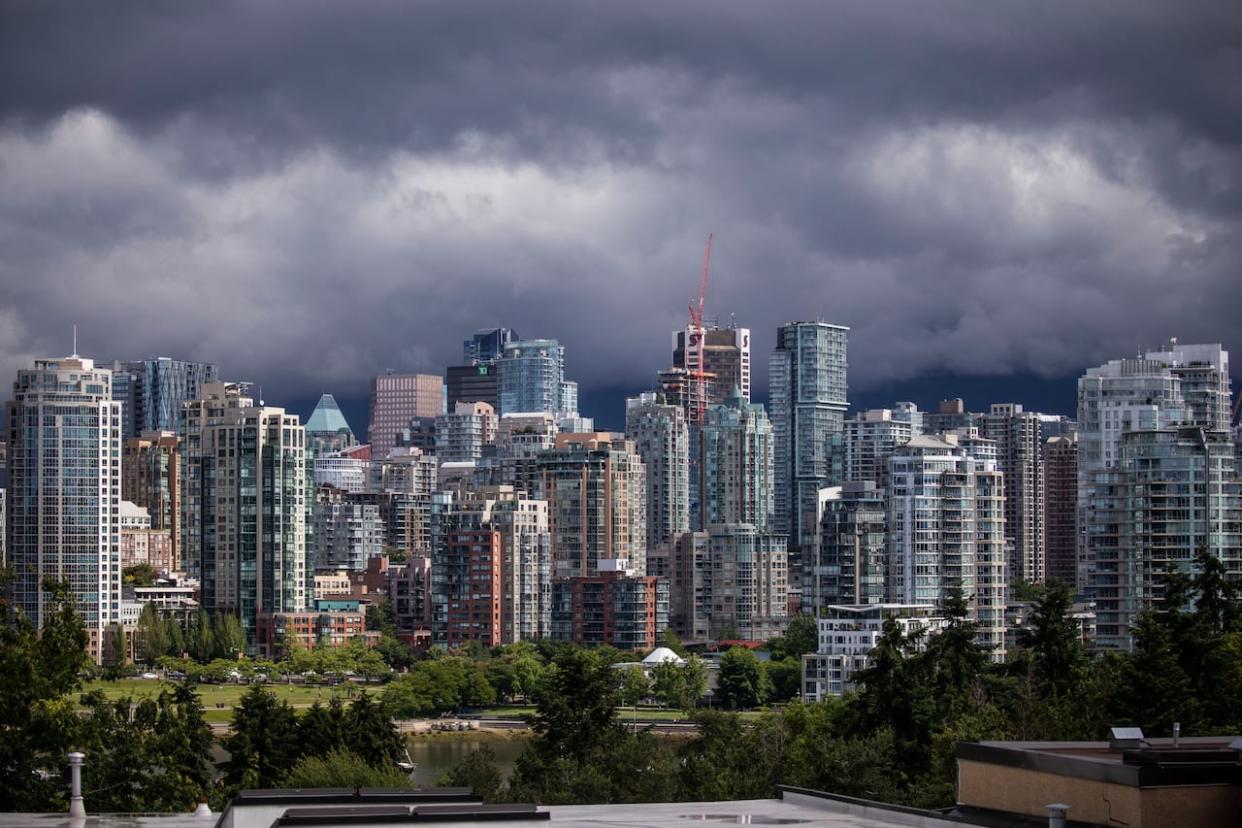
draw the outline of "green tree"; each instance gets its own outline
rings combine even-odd
[[[345,744],[348,750],[374,766],[390,766],[404,757],[404,744],[392,720],[381,705],[373,701],[368,693],[362,692],[353,702],[348,710]]]
[[[186,632],[186,647],[191,657],[202,664],[208,663],[215,655],[215,646],[212,625],[210,617],[206,610],[200,607],[198,611],[192,616]]]
[[[262,686],[251,685],[234,709],[231,733],[221,742],[230,757],[220,764],[225,785],[235,789],[241,787],[273,788],[292,768],[298,757],[296,721],[292,708]]]
[[[1082,680],[1087,659],[1081,642],[1079,626],[1071,614],[1072,597],[1067,587],[1055,583],[1046,589],[1033,608],[1027,625],[1018,630],[1017,645],[1028,652],[1032,660],[1035,678],[1045,695],[1059,695],[1072,692]]]
[[[805,654],[816,652],[818,645],[818,626],[813,616],[806,613],[799,613],[792,618],[783,635],[784,649],[783,657],[791,657],[798,660]]]
[[[73,607],[66,585],[46,580],[42,585],[47,596],[47,609],[41,634],[27,617],[10,603],[9,574],[0,574],[0,702],[0,811],[35,811],[60,810],[65,806],[62,779],[65,752],[71,748],[78,719],[66,696],[80,689],[79,673],[89,664],[86,652],[88,638],[81,619]]]
[[[470,788],[474,794],[486,803],[500,802],[502,789],[502,778],[497,763],[495,753],[489,745],[484,744],[471,752],[438,780],[438,784],[445,786]]]
[[[661,635],[661,646],[665,647],[671,650],[683,659],[687,658],[689,654],[683,644],[681,639],[673,628],[670,627],[665,629]]]
[[[216,657],[226,659],[235,659],[246,651],[245,635],[238,617],[231,612],[221,611],[214,616],[212,627],[212,639],[211,643],[213,652]]]
[[[641,666],[634,666],[620,671],[622,675],[620,691],[620,701],[627,706],[635,706],[650,694],[651,686]]]
[[[122,573],[124,584],[132,586],[152,586],[157,578],[157,574],[154,569],[147,563],[141,563],[124,568]]]
[[[930,678],[932,695],[936,702],[942,718],[947,719],[982,702],[983,681],[990,665],[990,656],[977,642],[978,625],[969,620],[969,607],[960,589],[950,590],[940,607],[940,613],[946,620],[946,627],[929,639],[925,651],[921,657]]]
[[[414,788],[413,784],[408,775],[393,764],[379,765],[368,763],[364,758],[345,750],[335,750],[324,755],[308,755],[299,760],[281,780],[281,787],[294,788]]]
[[[200,698],[191,684],[182,683],[169,690],[160,691],[154,748],[163,772],[162,783],[156,787],[156,800],[151,808],[145,809],[160,812],[185,812],[207,797],[211,786],[212,776],[211,756],[213,744],[212,732],[204,717]]]
[[[691,710],[706,691],[707,681],[706,665],[697,656],[691,655],[683,665],[669,660],[656,665],[652,671],[652,694],[664,705],[686,711]]]
[[[882,635],[871,653],[869,667],[854,673],[852,679],[858,689],[849,708],[854,719],[850,734],[861,738],[884,728],[892,729],[899,764],[910,773],[923,772],[930,759],[931,729],[935,706],[925,668],[926,663],[915,655],[917,638],[905,636],[895,619],[887,618],[884,624]]]
[[[301,753],[308,756],[324,756],[335,750],[341,750],[345,746],[348,726],[347,713],[339,696],[333,695],[326,706],[317,699],[297,720],[298,741]]]
[[[144,604],[140,614],[135,634],[136,656],[146,664],[154,664],[159,657],[165,655],[168,647],[167,625],[158,612],[154,603],[149,602]]]
[[[1123,663],[1114,710],[1127,721],[1142,727],[1148,736],[1170,735],[1174,722],[1180,722],[1187,736],[1197,731],[1199,711],[1191,680],[1180,663],[1169,629],[1158,621],[1150,611],[1140,614],[1132,630],[1136,647]]]
[[[798,697],[801,691],[801,660],[788,656],[781,660],[770,660],[761,664],[771,690],[769,701],[783,702]]]
[[[754,707],[765,703],[771,693],[771,685],[754,652],[746,648],[738,646],[731,649],[722,656],[720,664],[718,694],[722,704],[733,709],[742,709]]]

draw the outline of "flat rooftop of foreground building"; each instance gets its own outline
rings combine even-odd
[[[1116,728],[1114,742],[958,742],[956,750],[958,765],[958,813],[969,816],[992,815],[1041,816],[1050,801],[1069,805],[1069,816],[1085,824],[1124,825],[1134,828],[1169,825],[1191,828],[1238,824],[1242,813],[1242,740],[1234,736],[1145,739],[1138,728]]]
[[[75,822],[66,814],[0,814],[0,825],[28,828],[272,828],[279,826],[368,826],[372,828],[425,825],[488,826],[506,822],[517,826],[544,824],[566,828],[682,828],[697,824],[724,826],[738,824],[803,826],[807,828],[892,828],[899,826],[930,828],[976,824],[962,818],[784,786],[778,799],[677,803],[653,803],[559,806],[484,806],[459,794],[446,800],[420,791],[364,791],[361,797],[352,791],[244,791],[223,813],[204,816],[181,814],[159,816],[96,814]]]

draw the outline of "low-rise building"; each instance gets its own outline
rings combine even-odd
[[[922,648],[930,635],[945,628],[947,620],[937,615],[935,606],[930,604],[858,604],[828,606],[824,617],[818,619],[818,639],[817,652],[803,655],[802,670],[802,696],[807,701],[820,701],[830,696],[839,697],[852,688],[851,676],[869,666],[871,653],[882,637],[885,621],[890,618],[895,620],[906,637],[921,633],[916,640],[916,648]]]

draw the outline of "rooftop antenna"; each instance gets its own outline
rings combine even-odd
[[[73,325],[73,350],[72,355],[75,359],[79,356],[78,352],[77,343],[77,326],[75,322]]]

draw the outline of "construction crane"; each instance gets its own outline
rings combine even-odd
[[[1241,391],[1235,400],[1230,421],[1231,427],[1237,427],[1239,420],[1239,411],[1242,410],[1242,393]]]
[[[707,287],[713,239],[713,234],[709,232],[704,255],[697,302],[689,305],[689,340],[686,350],[686,366],[689,376],[689,384],[693,392],[689,408],[694,423],[701,425],[706,411],[706,388],[707,372],[705,371],[706,333],[703,322],[705,296]],[[692,369],[689,356],[692,351],[697,355]]]

